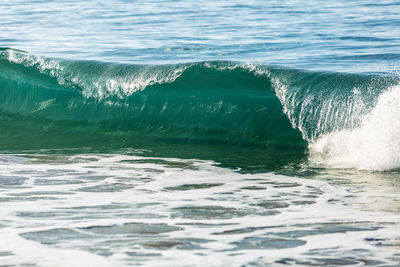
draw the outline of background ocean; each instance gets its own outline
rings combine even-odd
[[[398,266],[400,262],[400,101],[400,2],[392,1],[188,1],[76,1],[0,1],[0,266],[291,266]]]

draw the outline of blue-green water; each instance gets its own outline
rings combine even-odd
[[[326,3],[315,1],[160,1],[72,1],[0,1],[0,265],[65,266],[83,265],[216,266],[281,266],[294,265],[315,266],[368,265],[395,266],[400,264],[400,200],[399,196],[400,142],[400,79],[398,73],[400,58],[400,3],[393,1],[361,1]]]

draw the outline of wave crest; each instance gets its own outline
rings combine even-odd
[[[52,59],[33,55],[13,49],[7,49],[2,51],[2,57],[13,63],[33,68],[44,74],[56,78],[59,84],[70,87],[79,89],[82,95],[87,98],[91,97],[100,100],[115,96],[122,98],[129,96],[136,92],[144,89],[149,86],[156,84],[170,83],[176,80],[191,64],[183,64],[172,67],[166,65],[161,66],[124,65],[109,63],[103,63],[92,61],[81,61],[79,62],[73,61]]]

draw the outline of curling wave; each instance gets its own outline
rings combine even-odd
[[[348,159],[347,167],[374,169],[398,168],[400,164],[394,151],[400,147],[400,143],[396,141],[399,122],[395,99],[397,95],[399,81],[398,77],[373,74],[311,72],[268,66],[253,65],[234,62],[201,62],[171,65],[135,65],[88,61],[76,61],[35,56],[18,50],[1,48],[0,56],[0,148],[5,149],[59,147],[100,146],[111,144],[122,147],[128,146],[144,137],[163,138],[193,142],[216,143],[226,143],[242,146],[255,146],[288,150],[310,150],[313,155],[318,154],[332,162],[338,162],[335,158],[357,158],[364,154],[365,163]],[[366,144],[373,144],[380,148],[383,154],[376,155],[376,149]]]

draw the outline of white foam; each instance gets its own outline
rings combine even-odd
[[[372,258],[390,264],[394,251],[391,247],[374,247],[364,240],[372,237],[381,239],[390,244],[397,242],[400,218],[398,214],[371,209],[370,202],[383,198],[396,204],[397,195],[392,194],[360,191],[355,188],[332,185],[322,180],[297,178],[269,173],[247,174],[215,166],[213,162],[196,160],[148,158],[139,156],[121,155],[82,154],[73,156],[41,155],[35,154],[26,158],[0,154],[0,181],[4,181],[0,193],[0,240],[7,240],[7,245],[0,242],[0,260],[2,264],[19,265],[27,264],[42,266],[124,266],[130,263],[146,266],[198,266],[245,265],[259,261],[261,265],[274,265],[275,261],[289,257],[303,261],[309,261],[311,252],[318,250],[321,257],[335,257]],[[89,231],[98,227],[122,226],[127,223],[152,225],[157,224],[179,227],[174,231],[151,235],[146,233],[112,234]],[[287,240],[297,239],[307,241],[304,245],[292,248],[264,247],[256,242],[267,242],[269,238]],[[177,242],[198,245],[188,249],[145,246],[146,242],[163,242]],[[178,211],[186,207],[201,207],[217,211],[202,216],[200,211],[194,211],[193,218]],[[289,205],[268,209],[258,205],[264,203],[285,203]],[[185,186],[215,183],[221,184],[207,188],[181,188]],[[342,226],[354,227],[360,231],[343,233]],[[239,244],[247,240],[254,243],[254,248]],[[364,210],[359,208],[362,202],[370,209]],[[110,256],[103,256],[102,251],[110,251]],[[97,191],[87,189],[96,187],[105,189]],[[72,230],[64,236],[60,230]],[[379,230],[371,226],[382,225]],[[275,215],[264,212],[277,211]],[[327,228],[337,230],[324,232]],[[333,247],[335,254],[329,255]]]
[[[10,49],[5,52],[8,60],[13,63],[20,64],[25,65],[23,66],[31,67],[36,66],[39,71],[43,73],[48,73],[52,76],[56,76],[63,68],[62,67],[57,60],[53,59],[48,59],[43,57],[37,56],[35,56],[18,51]]]
[[[371,112],[363,117],[361,126],[356,129],[339,131],[328,134],[320,138],[310,145],[310,149],[313,155],[313,159],[319,159],[331,166],[336,167],[355,168],[363,170],[378,171],[396,169],[400,167],[400,88],[400,84],[389,89],[380,96],[376,105]]]

